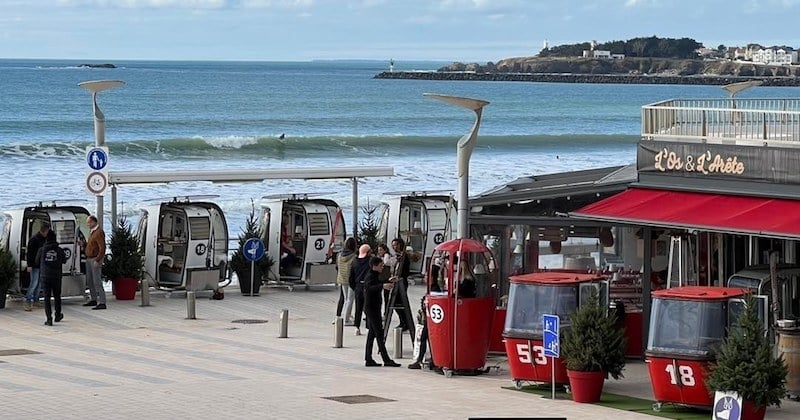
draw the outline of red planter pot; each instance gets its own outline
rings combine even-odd
[[[752,401],[744,400],[742,406],[741,420],[762,420],[765,418],[766,406],[756,407]]]
[[[571,393],[574,401],[581,403],[589,403],[598,402],[602,393],[605,377],[605,372],[591,372],[573,371],[567,370],[567,375],[569,379]]]
[[[112,283],[116,300],[133,300],[135,296],[138,285],[138,281],[133,278],[121,278],[119,279],[114,279]]]

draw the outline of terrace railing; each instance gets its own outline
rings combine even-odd
[[[750,145],[769,145],[781,147],[800,147],[800,99],[672,99],[642,107],[642,138],[648,140],[657,140],[688,141]]]

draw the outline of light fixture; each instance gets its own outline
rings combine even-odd
[[[522,254],[523,252],[523,248],[521,244],[517,244],[513,250],[513,253],[516,254]]]
[[[413,229],[417,231],[421,230],[421,222],[419,221],[415,221],[413,224]]]
[[[295,234],[297,235],[301,235],[303,231],[301,225],[300,227],[299,225],[295,227]]]

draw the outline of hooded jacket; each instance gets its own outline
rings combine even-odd
[[[42,279],[47,280],[60,278],[62,274],[62,267],[67,259],[65,253],[60,247],[56,240],[55,235],[49,236],[44,244],[38,251],[35,259],[37,264],[40,268],[40,275]]]
[[[349,279],[351,271],[351,266],[356,257],[356,253],[352,250],[348,249],[344,249],[337,258],[337,284],[342,286],[349,285]]]

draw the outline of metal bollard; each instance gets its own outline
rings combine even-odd
[[[140,280],[141,307],[150,306],[149,285],[149,281],[145,279]]]
[[[280,315],[280,333],[279,338],[288,338],[288,309],[283,309]]]
[[[334,348],[343,348],[343,330],[344,322],[342,317],[336,317],[334,325]]]
[[[194,291],[189,291],[186,293],[187,305],[187,319],[196,319],[196,313],[195,308],[196,300]]]
[[[403,331],[401,327],[396,327],[394,330],[394,344],[393,349],[394,353],[393,358],[398,359],[403,359]]]

